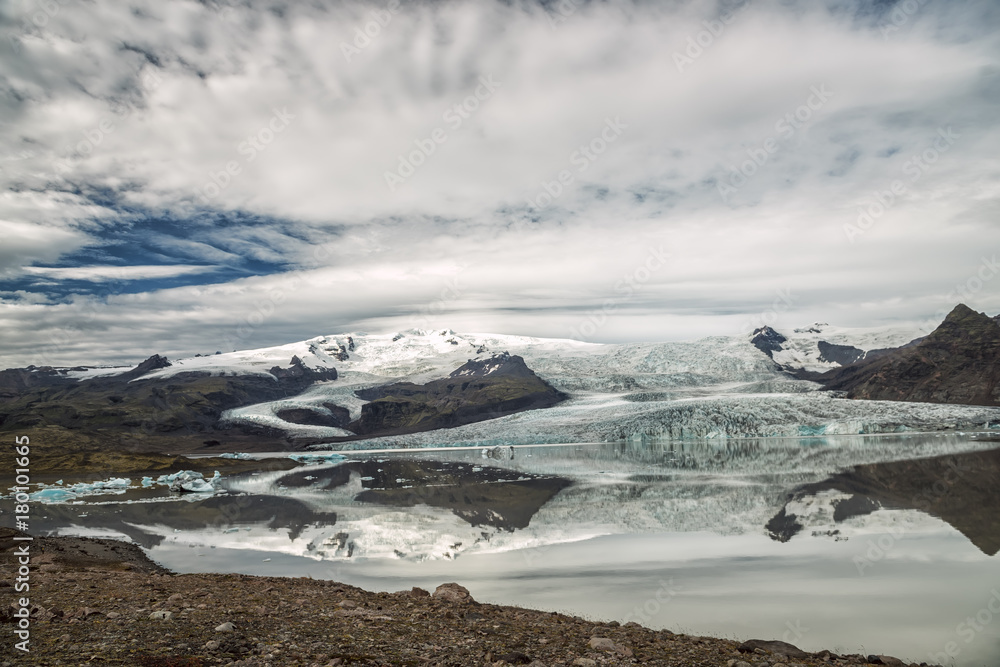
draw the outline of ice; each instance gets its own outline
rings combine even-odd
[[[249,454],[245,453],[224,453],[220,455],[220,458],[228,459],[245,460],[253,460],[253,456]]]
[[[116,494],[116,495],[125,493],[131,485],[131,478],[110,478],[106,480],[89,483],[78,483],[62,487],[63,481],[59,480],[53,485],[41,485],[42,489],[29,495],[30,499],[45,503],[60,503],[74,501],[80,497],[97,495]]]
[[[29,495],[32,500],[44,503],[60,503],[76,499],[77,495],[65,489],[55,488],[47,488]]]
[[[185,492],[198,495],[213,494],[220,491],[217,484],[221,478],[221,474],[217,470],[211,480],[205,480],[203,474],[197,471],[185,470],[174,473],[162,475],[155,480],[157,484],[165,485],[175,492]]]

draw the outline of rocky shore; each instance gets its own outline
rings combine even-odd
[[[147,559],[139,547],[117,541],[82,538],[34,538],[32,544],[30,654],[13,648],[15,544],[16,531],[0,528],[0,590],[4,601],[0,621],[8,630],[0,651],[0,665],[137,665],[149,667],[192,667],[205,665],[325,667],[335,665],[376,666],[395,665],[453,667],[521,665],[590,667],[627,665],[761,667],[876,664],[901,665],[906,663],[885,656],[837,655],[830,652],[806,653],[784,642],[746,641],[693,636],[645,628],[635,624],[599,623],[572,616],[476,602],[462,586],[450,582],[432,592],[416,589],[391,593],[373,593],[333,581],[224,574],[172,574]]]

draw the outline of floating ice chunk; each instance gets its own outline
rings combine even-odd
[[[176,489],[172,488],[171,490],[176,490],[194,493],[214,493],[215,489],[210,482],[203,479],[196,479],[180,483]]]
[[[28,495],[31,500],[46,503],[56,503],[65,502],[76,498],[77,495],[65,489],[55,488],[47,488]]]
[[[185,470],[175,473],[163,475],[157,478],[156,483],[167,485],[172,492],[185,492],[197,494],[213,494],[220,490],[215,486],[221,478],[221,474],[217,470],[211,479],[205,481],[203,473],[189,470]]]
[[[250,454],[246,453],[224,453],[220,454],[220,458],[230,459],[245,460],[252,460],[253,458]]]
[[[83,482],[64,487],[62,479],[52,485],[43,485],[42,489],[30,495],[32,499],[46,503],[55,503],[75,501],[80,496],[111,494],[123,494],[131,485],[131,480],[127,478],[111,478],[111,479],[89,483]]]

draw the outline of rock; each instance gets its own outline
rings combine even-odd
[[[345,609],[349,609],[356,608],[357,604],[350,600],[344,600],[340,602],[339,601],[338,606]]]
[[[870,655],[866,658],[869,664],[883,665],[887,665],[895,667],[905,666],[906,663],[894,657],[883,655]]]
[[[183,599],[183,595],[179,594],[174,594],[168,597],[167,602],[170,603],[180,603]]]
[[[205,643],[204,648],[209,651],[213,651],[218,650],[220,646],[220,642],[212,640]]]
[[[410,596],[415,598],[428,597],[430,596],[430,592],[418,587],[413,587],[409,593]]]
[[[589,642],[590,649],[613,652],[617,652],[618,648],[612,640],[607,638],[592,637]]]
[[[164,611],[155,611],[150,614],[148,618],[152,620],[158,620],[169,621],[174,619],[174,613],[170,611]]]
[[[576,658],[572,664],[577,667],[597,667],[597,663],[595,660],[587,658]]]
[[[235,627],[233,623],[229,622],[224,622],[215,628],[215,632],[231,632],[235,631]]]
[[[810,654],[789,643],[781,641],[773,641],[752,639],[743,643],[736,648],[742,653],[756,653],[758,649],[763,652],[772,653],[781,656],[791,658],[809,658]]]
[[[499,661],[509,664],[529,664],[533,661],[530,657],[523,653],[518,651],[512,651],[499,657]]]
[[[541,661],[535,660],[528,665],[528,667],[547,667],[547,665]]]
[[[107,612],[106,617],[109,619],[116,619],[120,617],[121,615],[120,613],[111,611],[113,612]]]
[[[731,659],[727,663],[727,667],[754,667],[750,663],[740,660]]]
[[[464,587],[456,583],[446,583],[437,587],[433,593],[433,597],[450,602],[463,603],[474,602],[468,590]]]

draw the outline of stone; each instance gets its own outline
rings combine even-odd
[[[613,652],[617,652],[618,648],[612,639],[597,637],[592,637],[589,642],[590,649]]]
[[[106,617],[109,619],[116,619],[120,617],[122,615],[118,612],[111,611],[113,612],[107,612]]]
[[[179,603],[183,598],[182,594],[177,593],[179,594],[174,594],[168,597],[167,602],[170,603]]]
[[[158,620],[169,621],[174,619],[174,613],[170,611],[164,611],[155,611],[151,613],[148,618],[152,620]]]
[[[738,646],[738,650],[742,653],[772,653],[783,657],[792,658],[809,658],[810,654],[787,642],[751,639]]]
[[[572,664],[577,667],[597,667],[597,663],[595,660],[587,658],[576,658]]]
[[[409,593],[410,596],[416,598],[426,597],[430,597],[430,592],[424,589],[417,587],[413,587]]]
[[[512,651],[499,657],[499,661],[507,664],[524,665],[531,663],[532,659],[524,653],[517,651]]]
[[[339,601],[338,606],[342,608],[349,609],[356,608],[357,604],[350,600],[344,600],[340,602]]]
[[[207,641],[204,647],[206,650],[213,651],[218,650],[220,646],[220,642],[213,640]]]
[[[435,598],[451,602],[462,603],[474,602],[468,590],[464,587],[456,583],[445,583],[436,588],[432,596]]]
[[[224,632],[226,633],[235,631],[235,627],[233,623],[229,622],[224,622],[215,628],[215,632]]]

